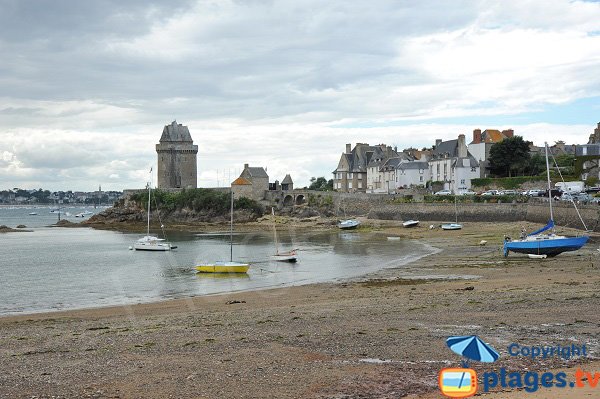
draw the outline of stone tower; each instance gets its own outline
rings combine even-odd
[[[159,143],[156,148],[158,159],[158,188],[197,188],[197,160],[198,146],[194,145],[188,127],[173,121],[170,125],[166,125],[163,130]]]

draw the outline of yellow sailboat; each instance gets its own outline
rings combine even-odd
[[[230,261],[218,261],[199,265],[195,267],[198,273],[247,273],[250,265],[246,263],[238,262],[233,261],[233,216],[234,196],[232,191],[231,194],[230,227]]]

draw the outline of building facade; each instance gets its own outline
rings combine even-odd
[[[465,136],[461,133],[456,140],[443,141],[438,139],[429,164],[431,180],[443,183],[444,189],[448,189],[457,194],[471,189],[471,179],[480,178],[480,168],[479,163],[468,150],[465,139]]]
[[[249,164],[244,164],[244,168],[240,174],[239,178],[232,182],[232,189],[236,197],[246,197],[258,201],[265,199],[265,192],[269,191],[269,178],[264,168],[260,167],[250,167]]]
[[[198,146],[194,145],[188,127],[174,121],[169,125],[165,126],[159,142],[156,146],[158,160],[157,164],[158,188],[197,188],[197,160]]]

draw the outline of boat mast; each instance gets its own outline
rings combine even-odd
[[[151,200],[150,202],[151,194],[151,182],[149,182],[148,185],[148,207],[147,226],[147,236],[149,236],[150,217],[150,208]]]
[[[230,220],[230,262],[233,262],[233,257],[232,253],[233,249],[233,220],[234,200],[234,195],[232,190],[231,192],[231,199]]]
[[[547,172],[547,173],[548,195],[550,207],[550,218],[553,222],[553,214],[552,199],[551,184],[549,167],[548,152],[548,145],[546,141],[545,143],[545,153]],[[554,227],[552,230],[554,231]]]
[[[455,223],[458,224],[458,217],[457,204],[457,200],[456,195],[454,195],[455,209]]]
[[[278,237],[277,236],[276,223],[274,209],[274,207],[272,207],[273,224],[274,238],[276,250],[276,255],[280,255],[279,254]]]

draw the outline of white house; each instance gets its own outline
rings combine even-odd
[[[430,172],[429,163],[426,161],[410,161],[408,162],[403,162],[397,165],[396,170],[396,187],[399,188],[422,187],[426,187],[426,183],[430,181]]]
[[[444,188],[457,193],[471,189],[471,179],[480,178],[480,167],[479,163],[468,150],[465,140],[465,136],[461,133],[456,140],[443,141],[438,139],[429,162],[430,177],[432,181],[443,182]]]

